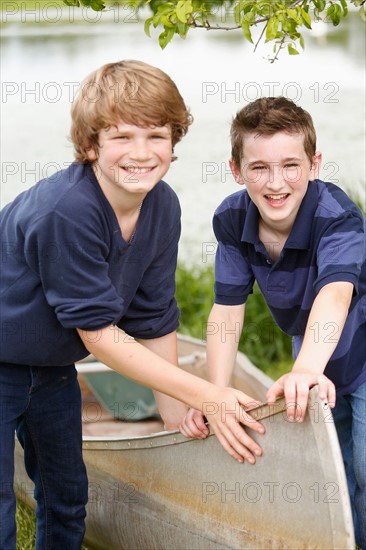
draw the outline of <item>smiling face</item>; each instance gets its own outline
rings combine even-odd
[[[260,135],[252,133],[246,135],[243,140],[243,149],[242,162],[239,168],[230,160],[230,166],[236,181],[246,186],[249,196],[258,208],[261,218],[261,224],[270,231],[286,234],[290,232],[307,189],[309,180],[314,180],[319,171],[321,160],[321,153],[318,152],[314,155],[312,165],[304,150],[304,136],[299,133],[291,134],[283,132],[278,132],[272,135]]]
[[[116,126],[101,130],[99,134],[99,147],[97,156],[92,148],[89,152],[89,159],[92,163],[95,174],[102,189],[112,203],[125,199],[135,199],[142,200],[164,176],[170,167],[172,152],[172,145],[171,130],[169,126],[147,128],[121,123]]]

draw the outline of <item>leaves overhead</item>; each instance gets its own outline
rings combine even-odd
[[[280,0],[261,0],[257,1],[245,0],[113,0],[114,5],[129,6],[145,18],[144,31],[150,37],[152,27],[161,29],[158,39],[161,48],[165,48],[176,34],[185,39],[189,30],[195,28],[203,28],[209,30],[228,30],[241,29],[244,39],[253,44],[253,30],[256,29],[256,35],[255,50],[261,41],[274,43],[274,55],[271,61],[277,59],[279,52],[287,46],[287,50],[290,55],[299,55],[299,48],[304,50],[305,42],[302,33],[303,28],[312,30],[312,23],[320,21],[337,26],[348,13],[349,7],[353,6],[357,8],[362,19],[366,21],[365,10],[366,0]],[[112,0],[63,0],[64,4],[81,7],[85,6],[97,11],[106,10],[106,2],[110,4]],[[147,7],[151,13],[146,13]]]

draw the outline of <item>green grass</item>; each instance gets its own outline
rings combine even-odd
[[[16,516],[17,526],[17,550],[33,550],[35,545],[35,516],[34,512],[30,508],[20,501],[18,501],[17,506]]]
[[[16,550],[34,550],[35,546],[35,541],[36,525],[35,514],[33,510],[21,501],[18,501],[17,504],[16,514],[17,528],[17,541]],[[82,550],[92,550],[90,546],[86,546],[82,545]]]
[[[246,354],[257,367],[273,378],[277,378],[289,370],[292,364],[292,358],[291,339],[277,327],[261,294],[256,284],[253,294],[249,296],[246,306],[244,329],[239,342],[239,350]],[[212,267],[198,268],[199,267],[187,268],[178,265],[176,276],[177,287],[176,298],[181,311],[180,324],[180,332],[205,340],[207,319],[214,301],[214,275]]]

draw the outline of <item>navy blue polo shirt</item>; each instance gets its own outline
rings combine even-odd
[[[236,305],[245,303],[256,281],[278,326],[293,339],[294,358],[299,352],[311,307],[317,294],[324,285],[337,281],[348,281],[354,285],[354,293],[347,320],[337,347],[327,365],[325,373],[336,385],[339,395],[351,392],[366,380],[366,283],[365,216],[341,189],[330,183],[315,180],[309,184],[291,232],[277,261],[273,261],[259,238],[258,227],[260,213],[245,189],[226,198],[215,212],[213,226],[218,243],[215,266],[215,303],[227,305]],[[330,342],[337,334],[337,326],[331,322],[325,329]],[[317,327],[313,327],[315,339]]]
[[[74,163],[68,168],[40,182],[20,195],[0,212],[0,224],[2,247],[0,307],[1,319],[1,342],[0,361],[30,365],[66,365],[85,357],[88,353],[75,329],[96,330],[115,324],[135,338],[156,338],[174,331],[178,326],[179,311],[174,296],[178,240],[180,236],[180,207],[176,193],[162,180],[147,195],[142,205],[136,232],[130,244],[124,241],[113,209],[101,190],[90,165]]]

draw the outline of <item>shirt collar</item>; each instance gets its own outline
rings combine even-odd
[[[307,190],[302,202],[294,224],[290,234],[285,244],[285,248],[308,249],[310,241],[312,228],[312,223],[319,199],[317,189],[316,181],[310,181]],[[241,239],[244,242],[255,244],[259,242],[258,228],[259,226],[259,212],[255,204],[249,198]]]
[[[247,242],[253,244],[259,242],[258,227],[259,229],[259,212],[255,204],[251,200],[248,194],[248,204],[246,213],[244,223],[241,239],[243,242]]]

